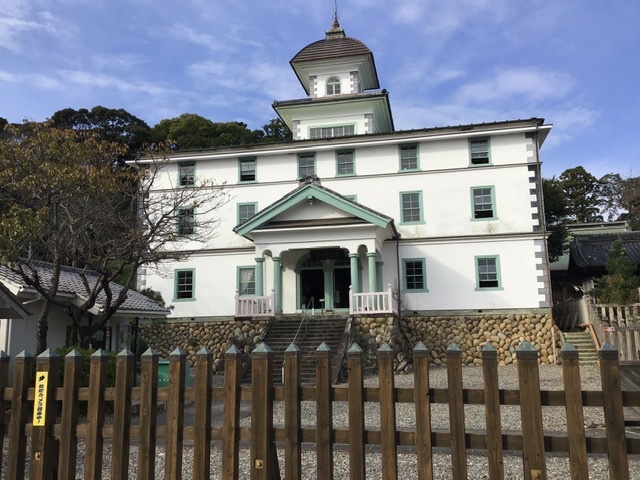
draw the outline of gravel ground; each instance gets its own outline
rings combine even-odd
[[[488,479],[488,466],[486,456],[480,452],[467,452],[468,479]],[[544,431],[566,431],[566,424],[564,407],[543,407]],[[563,389],[561,368],[556,366],[541,366],[540,371],[541,390],[559,390]],[[569,460],[565,455],[546,455],[548,479],[566,478],[569,474]],[[417,478],[418,467],[415,454],[400,449],[398,455],[398,478]],[[450,479],[452,475],[450,454],[437,448],[434,452],[434,479]],[[465,421],[467,429],[485,429],[484,406],[465,406]],[[608,461],[605,455],[589,456],[590,479],[609,479]],[[507,453],[504,457],[505,477],[509,479],[523,479],[522,458],[516,454]],[[519,407],[502,406],[502,429],[507,430],[521,430]],[[334,479],[349,479],[349,460],[347,451],[339,450],[334,453]],[[518,389],[517,366],[499,367],[499,384],[502,389]],[[600,390],[600,372],[596,366],[581,368],[583,390]],[[396,410],[397,427],[411,427],[415,425],[415,415],[411,404],[398,404]],[[478,367],[464,367],[463,374],[465,388],[482,388],[482,370]],[[448,409],[446,405],[432,405],[432,428],[448,428]],[[367,452],[366,462],[367,478],[380,478],[381,459],[379,452]],[[306,479],[316,479],[316,456],[313,450],[303,450],[302,461]],[[348,411],[346,403],[335,402],[333,408],[333,426],[344,427],[348,425]],[[602,429],[605,420],[601,408],[585,408],[585,422]],[[431,368],[430,373],[430,387],[435,388],[445,388],[447,383],[446,368]],[[211,478],[220,479],[221,457],[221,446],[213,446],[211,453]],[[365,422],[367,426],[379,425],[378,405],[371,403],[365,406]],[[240,455],[241,478],[250,478],[250,449],[242,449]],[[303,402],[303,425],[315,425],[315,408],[313,402]],[[192,479],[190,468],[193,456],[192,447],[185,447],[183,459],[183,479]],[[163,446],[157,446],[156,478],[164,478],[165,451]],[[629,456],[630,478],[640,479],[640,456]],[[106,444],[103,465],[103,478],[110,478],[110,444]],[[412,387],[414,378],[409,375],[396,376],[395,382],[397,387]],[[283,405],[278,402],[274,408],[274,423],[283,425]],[[137,476],[136,447],[132,445],[131,454],[130,478]],[[83,478],[83,446],[79,445],[77,478]],[[365,382],[366,386],[377,386],[377,377],[368,377]],[[279,448],[278,453],[282,473],[284,473],[284,452]],[[5,440],[2,471],[5,475],[7,447]],[[240,422],[245,426],[251,425],[248,416]],[[214,384],[220,385],[222,378],[216,377]]]

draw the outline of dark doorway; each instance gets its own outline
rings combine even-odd
[[[300,304],[302,308],[321,308],[322,306],[320,300],[325,298],[324,287],[324,273],[322,269],[314,269],[312,270],[302,270],[300,273],[300,281],[301,285],[300,290]],[[313,298],[313,303],[310,302]]]
[[[350,268],[339,268],[334,270],[334,308],[349,308],[349,288],[351,281]]]

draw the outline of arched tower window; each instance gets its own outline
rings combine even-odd
[[[341,93],[341,86],[340,79],[336,77],[331,77],[327,80],[326,85],[326,94],[329,95],[336,95]]]

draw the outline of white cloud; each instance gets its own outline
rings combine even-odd
[[[584,133],[592,128],[601,114],[599,111],[581,106],[553,109],[549,110],[546,120],[554,125],[553,131],[545,145],[548,149],[571,140],[579,135]]]

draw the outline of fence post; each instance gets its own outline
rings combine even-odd
[[[563,376],[567,421],[567,429],[569,441],[569,454],[572,479],[579,480],[579,479],[588,478],[588,469],[582,395],[582,390],[579,365],[579,354],[577,349],[571,343],[567,343],[561,350]]]
[[[112,463],[111,476],[112,480],[127,478],[128,474],[130,455],[130,435],[132,404],[132,393],[135,371],[135,355],[125,347],[116,357],[115,399],[114,404],[112,445],[118,448],[112,448]]]
[[[331,440],[331,432],[333,424],[332,406],[331,357],[331,348],[323,341],[315,351],[316,367],[316,425],[317,465],[317,478],[330,480],[333,479],[333,446]]]
[[[467,467],[465,437],[465,424],[462,373],[462,353],[458,345],[454,343],[446,349],[449,399],[450,437],[453,479],[457,479],[462,480],[467,478]]]
[[[364,480],[366,477],[365,460],[365,448],[364,437],[365,427],[364,404],[363,373],[363,352],[357,343],[353,343],[347,354],[348,360],[348,387],[349,421],[349,452],[351,480]]]
[[[394,352],[387,343],[383,343],[378,350],[378,359],[380,402],[381,457],[382,469],[382,478],[386,480],[397,478],[397,452],[396,431],[395,398],[393,368],[393,360]]]
[[[224,403],[223,435],[222,458],[222,480],[231,480],[239,478],[240,413],[241,375],[242,377],[242,353],[235,345],[231,345],[224,354],[224,388],[225,392]]]
[[[159,355],[150,348],[141,355],[140,401],[140,409],[138,457],[138,479],[153,479],[155,474],[156,419],[157,409],[158,367]]]
[[[33,427],[31,437],[31,443],[30,466],[29,471],[31,480],[46,480],[57,477],[56,466],[58,453],[53,430],[57,416],[57,408],[56,393],[58,381],[59,365],[59,356],[48,348],[36,358],[36,374],[35,381]]]
[[[497,352],[491,343],[486,343],[481,352],[482,359],[484,386],[484,397],[487,433],[487,451],[489,467],[489,477],[492,479],[504,479],[504,470],[502,440],[502,433],[500,407],[498,374],[497,367]]]
[[[272,369],[273,357],[272,350],[263,342],[254,349],[251,356],[252,364],[252,397],[251,420],[252,439],[251,448],[251,480],[271,480],[274,468],[278,468],[277,464],[273,465],[273,404],[273,373]]]
[[[26,457],[26,440],[25,429],[29,412],[28,391],[31,378],[34,358],[28,352],[24,351],[16,356],[14,367],[13,392],[11,406],[11,415],[9,427],[9,448],[7,462],[7,476],[8,480],[24,480]]]
[[[165,466],[165,480],[171,479],[178,480],[182,477],[183,438],[184,418],[184,408],[186,373],[186,354],[181,348],[176,348],[169,356],[169,378],[167,408],[167,440]]]
[[[194,465],[193,467],[194,479],[199,480],[208,480],[210,476],[211,421],[212,375],[212,361],[213,355],[211,351],[204,346],[196,355],[196,382],[195,401],[194,424]]]
[[[6,423],[6,417],[5,412],[9,409],[9,404],[4,399],[5,390],[8,385],[9,366],[10,358],[4,351],[0,351],[0,444],[4,445],[4,440],[8,425]],[[4,449],[0,449],[0,478],[2,475],[3,453]]]
[[[284,377],[285,399],[285,474],[286,479],[295,479],[302,478],[301,455],[301,412],[300,361],[301,353],[297,346],[291,343],[285,352],[285,373]]]
[[[516,352],[520,392],[520,406],[522,426],[524,475],[525,480],[547,480],[544,451],[544,439],[542,415],[538,363],[538,353],[529,342],[524,341],[517,347]]]
[[[76,428],[78,424],[79,408],[79,402],[78,395],[81,382],[84,360],[82,356],[75,348],[64,357],[64,376],[63,395],[61,415],[60,444],[59,446],[58,475],[59,480],[72,480],[76,478],[77,447],[77,441]]]
[[[629,479],[629,471],[622,399],[618,352],[611,344],[605,343],[599,351],[601,378],[604,400],[604,411],[606,428],[610,477],[619,480]]]
[[[104,402],[108,356],[104,350],[99,349],[90,356],[90,364],[89,395],[87,417],[87,428],[85,452],[85,479],[101,479],[102,471],[103,443],[103,437],[102,433],[103,429],[105,407]]]
[[[414,366],[414,399],[416,414],[416,443],[418,471],[418,480],[433,480],[433,463],[431,433],[430,397],[429,382],[429,353],[424,343],[420,342],[414,348],[413,352]]]

